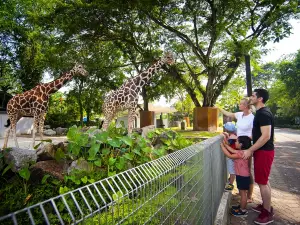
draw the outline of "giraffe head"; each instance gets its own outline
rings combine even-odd
[[[174,61],[173,54],[170,52],[166,52],[164,56],[163,56],[161,60],[165,63],[171,65],[175,62]]]
[[[73,73],[76,74],[83,76],[87,76],[88,74],[88,73],[83,67],[81,64],[76,63],[74,67],[71,69],[75,72]]]

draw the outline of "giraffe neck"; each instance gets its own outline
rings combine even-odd
[[[56,92],[64,85],[72,79],[74,75],[74,71],[70,71],[64,74],[59,78],[53,81],[46,84],[45,85],[46,90],[46,94],[49,94],[48,95]]]
[[[137,87],[141,89],[144,85],[148,83],[148,82],[154,74],[158,72],[161,67],[165,64],[163,61],[160,60],[158,61],[149,67],[149,68],[142,72],[137,76],[134,79],[136,83]]]

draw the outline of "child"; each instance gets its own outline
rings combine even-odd
[[[235,125],[231,122],[227,122],[224,126],[225,132],[224,134],[226,138],[226,143],[230,145],[233,148],[235,148],[235,141],[237,138],[236,133],[235,135],[236,130]],[[234,189],[234,185],[233,185],[235,178],[234,161],[230,158],[228,158],[226,159],[227,163],[227,170],[230,175],[228,184],[226,185],[225,189],[226,191],[230,191]]]
[[[240,150],[236,150],[227,145],[225,140],[221,145],[222,150],[226,156],[232,159],[234,159],[234,165],[235,169],[237,186],[241,197],[241,201],[239,206],[233,206],[231,210],[231,214],[235,216],[242,217],[247,216],[248,211],[247,213],[246,207],[247,203],[247,192],[249,188],[250,184],[250,170],[249,166],[248,161],[243,159],[244,154],[243,149],[248,149],[251,145],[251,139],[246,136],[242,136],[237,138],[235,144],[236,149]]]

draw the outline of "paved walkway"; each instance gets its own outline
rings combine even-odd
[[[18,143],[20,148],[29,149],[32,143],[32,140],[31,135],[23,135],[17,137]],[[68,139],[67,138],[66,136],[54,136],[48,137],[50,136],[44,136],[44,139],[51,139],[54,144],[56,144],[60,142],[63,142]],[[8,147],[15,147],[15,143],[11,135],[8,141]],[[2,148],[4,143],[4,137],[0,137],[0,148]],[[39,135],[37,135],[35,143],[36,145],[39,144],[41,139],[40,139]]]
[[[275,143],[276,147],[275,158],[271,172],[270,181],[272,189],[272,204],[275,213],[273,225],[300,225],[300,131],[287,129],[275,129]],[[238,218],[231,215],[230,220],[228,224],[233,225],[241,225],[254,224],[254,220],[259,214],[251,210],[251,206],[255,204],[248,204],[249,214],[247,218]],[[261,203],[261,199],[259,189],[255,184],[253,198],[254,196],[254,203],[258,204]],[[237,188],[233,192],[232,205],[237,204],[239,198]]]

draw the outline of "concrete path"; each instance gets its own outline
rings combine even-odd
[[[300,130],[282,129],[275,129],[275,159],[272,167],[270,179],[272,190],[272,205],[274,209],[275,215],[273,224],[278,225],[300,225]],[[255,204],[248,204],[249,214],[247,218],[238,218],[231,215],[230,220],[228,224],[233,225],[241,225],[254,224],[254,220],[259,215],[250,209]],[[253,198],[254,196],[254,203],[258,204],[261,203],[261,199],[258,186],[255,183]],[[233,205],[238,203],[239,200],[238,191],[236,188],[233,192],[232,203]]]
[[[29,149],[32,142],[32,140],[31,135],[24,135],[17,137],[18,143],[20,148]],[[54,136],[48,137],[50,136],[44,136],[44,139],[51,139],[54,144],[56,144],[63,141],[67,140],[67,137],[65,136]],[[14,147],[15,145],[15,143],[12,137],[12,135],[9,139],[8,143],[8,147]],[[0,137],[0,148],[2,148],[4,143],[4,137]],[[36,145],[40,143],[40,137],[38,136],[37,135],[35,143]]]

